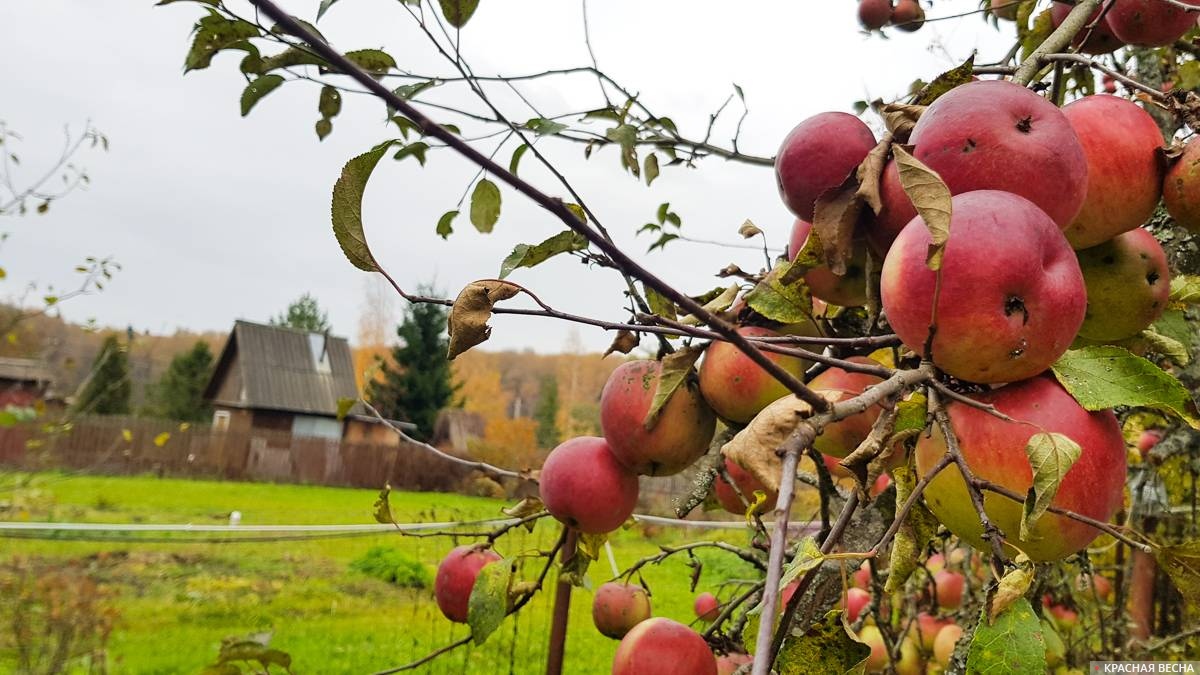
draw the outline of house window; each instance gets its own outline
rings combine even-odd
[[[227,431],[229,427],[231,416],[230,410],[215,410],[213,418],[213,428],[218,431]]]
[[[310,350],[316,372],[324,374],[331,374],[331,369],[327,339],[327,335],[319,333],[309,333]]]

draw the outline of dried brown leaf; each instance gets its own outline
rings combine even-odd
[[[1017,566],[1006,573],[988,599],[988,624],[994,624],[997,617],[1016,602],[1027,594],[1035,578],[1035,571],[1033,565],[1027,556],[1020,554],[1015,560]]]
[[[907,142],[910,133],[925,110],[927,106],[898,103],[890,103],[883,107],[880,114],[883,118],[886,128],[891,132],[894,139],[899,142]]]
[[[768,491],[779,491],[782,459],[775,453],[804,419],[811,415],[812,407],[792,394],[770,404],[762,411],[728,443],[722,448],[722,454],[749,472],[762,483]],[[836,401],[840,396],[840,391],[829,395],[831,401]]]
[[[827,265],[833,273],[840,276],[845,274],[847,262],[852,258],[854,230],[862,210],[863,200],[859,195],[857,178],[852,173],[840,187],[826,191],[816,200],[815,207],[813,229],[824,246],[824,258]]]
[[[497,280],[484,280],[473,282],[464,288],[455,301],[449,315],[449,346],[448,357],[451,361],[458,355],[490,338],[491,327],[487,325],[495,303],[515,296],[521,291],[520,287],[514,284]]]
[[[739,235],[746,239],[762,234],[762,231],[751,221],[748,218],[740,227],[738,231]]]
[[[627,354],[639,345],[640,341],[638,335],[628,330],[623,329],[618,332],[609,348],[604,352],[603,357],[616,352]]]
[[[901,185],[930,232],[931,238],[926,264],[932,271],[940,268],[945,247],[950,235],[950,227],[952,210],[950,190],[938,174],[918,160],[905,147],[897,145],[893,149]]]
[[[882,210],[882,201],[880,191],[881,178],[893,140],[893,134],[885,134],[885,135],[869,153],[856,170],[856,178],[860,182],[856,192],[856,196],[867,203],[876,215]]]

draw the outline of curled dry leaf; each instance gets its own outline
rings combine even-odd
[[[918,160],[904,146],[893,146],[893,151],[902,187],[931,234],[931,242],[927,256],[926,264],[932,271],[940,269],[945,247],[950,235],[950,227],[952,210],[950,190],[938,174]]]
[[[789,395],[775,401],[763,410],[722,449],[722,454],[749,472],[762,483],[767,490],[777,492],[780,486],[782,461],[776,451],[812,412],[812,407],[794,395]],[[840,397],[840,392],[828,394],[831,402]]]
[[[834,274],[841,276],[846,273],[846,264],[851,257],[854,231],[864,203],[858,192],[859,185],[855,174],[850,174],[841,186],[827,191],[818,197],[815,206],[813,229],[824,246],[824,258],[827,265]]]
[[[999,583],[989,595],[987,608],[989,625],[994,624],[997,617],[1021,598],[1027,594],[1035,578],[1035,569],[1029,558],[1023,554],[1019,554],[1014,561],[1017,565],[1005,574]]]
[[[739,228],[738,232],[743,238],[748,239],[763,233],[751,220],[747,219]]]
[[[609,348],[604,352],[603,357],[616,352],[627,354],[639,345],[639,340],[638,335],[628,330],[621,329],[617,334]]]
[[[1171,110],[1181,117],[1186,124],[1194,131],[1200,130],[1200,96],[1191,91],[1184,92],[1175,90],[1168,98],[1168,104]]]
[[[859,183],[855,196],[866,202],[877,215],[882,209],[882,200],[880,190],[881,178],[893,141],[894,133],[885,133],[883,137],[879,142],[868,154],[856,170],[856,177]]]
[[[449,314],[449,344],[448,359],[453,360],[456,356],[485,341],[490,337],[491,327],[487,325],[495,303],[513,297],[519,293],[521,288],[515,284],[496,280],[484,280],[474,282],[465,287],[456,299]]]
[[[734,302],[740,289],[739,284],[732,284],[703,305],[704,309],[711,313],[716,314],[726,311]],[[703,322],[698,318],[690,314],[679,321],[686,325],[699,325]]]
[[[896,141],[907,142],[910,133],[925,110],[926,106],[897,103],[890,103],[883,107],[880,114],[883,118],[886,127]]]

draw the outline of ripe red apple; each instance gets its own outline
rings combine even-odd
[[[1097,245],[1145,223],[1153,213],[1162,193],[1163,174],[1160,153],[1163,143],[1162,134],[1153,118],[1138,105],[1122,98],[1108,95],[1094,95],[1081,98],[1064,107],[1062,111],[1076,132],[1087,161],[1087,190],[1082,209],[1063,231],[1074,248],[1083,249]]]
[[[1193,137],[1185,146],[1183,153],[1168,171],[1164,180],[1163,195],[1164,204],[1168,212],[1177,223],[1194,233],[1200,232],[1200,137]]]
[[[720,615],[720,604],[717,598],[713,594],[704,592],[696,596],[694,603],[694,610],[697,617],[706,622],[712,622]]]
[[[841,466],[838,462],[839,458],[832,457],[828,455],[822,455],[823,462],[827,469],[834,478],[848,478],[852,477],[850,471]]]
[[[1116,94],[1117,90],[1116,80],[1111,75],[1105,74],[1102,78],[1102,82],[1105,93],[1110,94]]]
[[[945,250],[938,308],[938,329],[932,345],[932,362],[954,377],[980,383],[1015,382],[1045,371],[1070,346],[1083,320],[1087,300],[1083,279],[1074,252],[1047,215],[1026,199],[1010,193],[984,189],[954,196],[951,235]],[[936,275],[924,265],[931,237],[920,218],[902,232],[888,253],[882,269],[881,302],[889,323],[906,346],[921,354],[929,334]]]
[[[926,612],[922,612],[917,615],[916,629],[921,647],[925,652],[932,652],[936,637],[942,628],[953,623],[952,621],[945,619],[940,619]]]
[[[953,624],[949,624],[942,628],[935,638],[933,646],[933,654],[936,661],[944,666],[949,666],[951,658],[953,654],[955,646],[963,631],[960,626]]]
[[[1055,624],[1059,629],[1068,631],[1078,623],[1078,613],[1071,609],[1059,604],[1049,604],[1048,611],[1053,619]]]
[[[776,176],[781,196],[789,209],[803,220],[812,222],[815,204],[822,193],[840,186],[856,169],[876,143],[871,130],[857,117],[843,112],[825,112],[806,119],[793,129],[784,140],[777,154],[775,162]]]
[[[799,579],[791,582],[781,590],[780,597],[781,606],[784,607],[789,603],[792,597],[799,588]]]
[[[1160,430],[1146,430],[1141,433],[1137,442],[1137,446],[1143,458],[1148,454],[1150,450],[1160,442],[1164,433]]]
[[[752,361],[735,346],[727,342],[716,341],[709,345],[699,369],[700,391],[709,405],[720,417],[735,423],[746,423],[772,402],[790,393],[785,386]],[[763,352],[767,357],[797,377],[801,377],[809,362],[798,357],[769,352]],[[737,330],[746,337],[769,337],[781,335],[775,331],[759,327],[744,327]]]
[[[685,625],[662,617],[655,617],[639,623],[622,639],[614,657],[612,675],[717,675],[717,662],[703,637]]]
[[[681,471],[707,452],[715,427],[715,417],[701,396],[697,385],[690,381],[677,388],[661,411],[656,423],[649,430],[644,423],[660,380],[661,363],[650,360],[638,360],[624,363],[612,372],[600,396],[600,421],[604,436],[616,458],[635,473],[653,476],[671,475]]]
[[[870,589],[871,585],[871,570],[868,562],[864,561],[857,570],[853,573],[853,581],[856,587],[863,589]]]
[[[925,18],[925,11],[916,0],[898,0],[892,11],[890,21],[895,28],[907,32],[915,32],[923,26]]]
[[[813,443],[815,448],[828,456],[844,458],[866,439],[874,423],[882,411],[881,406],[874,406],[865,412],[827,425]],[[812,379],[808,384],[811,389],[826,395],[831,400],[839,401],[855,397],[870,387],[884,381],[880,377],[865,373],[849,372],[839,367],[831,367]],[[859,364],[877,366],[882,365],[866,357],[851,357],[846,360]]]
[[[489,549],[482,549],[473,545],[463,545],[452,549],[440,563],[436,574],[434,593],[439,608],[450,621],[461,623],[467,622],[469,598],[478,574],[483,567],[493,562],[501,560],[501,556]]]
[[[1088,303],[1084,321],[1078,332],[1081,337],[1095,341],[1115,341],[1135,336],[1158,319],[1166,308],[1170,289],[1170,279],[1165,252],[1154,236],[1145,229],[1136,228],[1099,245],[1076,252],[1087,290]]]
[[[845,274],[840,276],[835,274],[825,265],[811,269],[803,276],[813,296],[831,304],[846,307],[864,305],[867,301],[867,280],[866,276],[867,252],[864,240],[857,240],[854,244],[850,260],[846,264]],[[793,260],[804,247],[812,227],[811,223],[799,219],[794,222],[788,246],[789,258]]]
[[[763,490],[767,498],[763,506],[764,511],[774,508],[777,494],[767,490],[759,480],[736,463],[726,458],[724,463],[726,471],[748,503],[753,503],[755,491]],[[714,482],[714,494],[721,505],[727,512],[737,515],[745,515],[747,508],[733,488],[724,478],[718,475]]]
[[[933,554],[926,560],[925,565],[926,569],[932,574],[936,574],[946,568],[945,555],[938,553]]]
[[[1113,587],[1111,581],[1107,578],[1099,574],[1095,574],[1089,575],[1081,574],[1076,577],[1075,584],[1075,588],[1076,592],[1089,600],[1093,600],[1092,589],[1094,588],[1096,594],[1102,602],[1111,600],[1113,591]]]
[[[1066,435],[1082,447],[1081,455],[1065,476],[1051,504],[1106,522],[1122,504],[1126,471],[1124,439],[1112,411],[1088,412],[1052,377],[1045,375],[971,397],[1012,417],[1017,422],[1008,422],[962,403],[950,402],[947,409],[962,452],[974,474],[1025,496],[1032,484],[1032,473],[1025,449],[1032,435],[1039,432],[1054,432]],[[1019,538],[1022,504],[990,491],[984,495],[985,509],[993,523],[1018,547],[1036,561],[1058,560],[1084,548],[1101,533],[1095,527],[1048,512],[1033,525],[1030,539]],[[979,550],[987,549],[981,538],[982,526],[958,471],[943,471],[930,483],[924,494],[927,505],[946,527]],[[932,436],[918,440],[916,459],[919,475],[924,475],[946,452],[944,440],[936,428]]]
[[[1180,38],[1192,28],[1196,26],[1198,14],[1161,0],[1114,0],[1106,16],[1107,22],[1115,36],[1127,44],[1153,47],[1170,45]],[[1200,0],[1182,0],[1183,4],[1200,6]]]
[[[853,622],[857,620],[863,609],[868,605],[871,600],[871,594],[867,591],[860,588],[850,588],[846,591],[844,602],[846,617],[849,622]]]
[[[890,19],[892,15],[892,0],[860,0],[858,7],[858,19],[862,27],[867,30],[876,30],[882,28]]]
[[[965,577],[960,573],[947,570],[941,570],[934,575],[934,584],[936,591],[938,605],[943,609],[957,609],[962,603],[965,581]]]
[[[717,658],[717,675],[732,675],[737,672],[740,666],[753,663],[753,658],[751,655],[742,653],[730,653]]]
[[[1086,26],[1073,40],[1073,45],[1083,52],[1089,54],[1097,55],[1110,53],[1126,44],[1114,34],[1110,24],[1111,8],[1103,19],[1092,30],[1088,37]],[[1055,29],[1059,26],[1072,9],[1074,5],[1056,1],[1050,5],[1052,25]],[[1087,21],[1087,26],[1094,22],[1102,10],[1098,9]],[[1086,35],[1086,42],[1083,42]]]
[[[1022,2],[1019,0],[990,0],[989,11],[992,15],[1000,19],[1011,21],[1016,20],[1019,6]]]
[[[611,638],[620,639],[636,625],[651,617],[651,602],[644,588],[636,584],[616,582],[608,582],[600,586],[595,593],[592,609],[593,623],[600,633]]]
[[[638,477],[618,461],[603,438],[593,437],[578,437],[566,441],[553,449],[544,462],[539,479],[539,491],[547,511],[561,522],[589,534],[607,533],[620,527],[632,514],[637,503],[639,492]]]

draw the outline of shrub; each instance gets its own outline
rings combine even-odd
[[[389,546],[374,546],[362,556],[351,563],[351,569],[401,587],[422,589],[429,587],[431,580],[431,573],[425,565],[404,555],[397,548]]]

